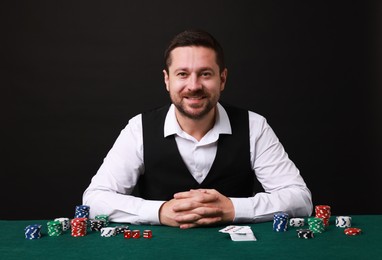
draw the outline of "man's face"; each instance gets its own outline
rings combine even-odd
[[[223,91],[225,84],[228,70],[224,69],[220,74],[218,65],[216,62],[216,55],[214,50],[205,47],[193,46],[175,48],[171,53],[171,63],[168,74],[164,69],[164,78],[167,90],[174,105],[182,115],[192,119],[201,119],[211,111],[215,106],[219,100],[221,91]]]

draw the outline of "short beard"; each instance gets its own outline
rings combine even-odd
[[[185,116],[189,118],[189,119],[198,120],[202,119],[205,116],[214,108],[214,105],[210,102],[208,102],[206,107],[199,113],[197,114],[193,114],[186,111],[181,104],[172,102],[173,103],[180,113]]]

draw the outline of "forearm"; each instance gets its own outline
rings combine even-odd
[[[302,186],[300,187],[292,187],[286,188],[270,193],[257,193],[254,197],[246,198],[231,198],[235,209],[235,217],[234,222],[238,223],[243,222],[263,222],[272,220],[275,212],[287,212],[292,217],[301,217],[310,216],[313,208],[310,191],[306,187]]]
[[[159,209],[163,203],[163,201],[144,200],[144,199],[128,195],[119,194],[108,190],[96,189],[89,187],[85,192],[83,196],[83,204],[90,206],[90,218],[94,218],[96,215],[105,214],[109,216],[110,221],[123,223],[142,224],[150,224],[155,225],[160,224],[158,215]]]

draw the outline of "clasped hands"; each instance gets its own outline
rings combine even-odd
[[[200,226],[212,225],[215,224],[232,222],[235,215],[234,208],[231,200],[214,189],[199,189],[176,193],[172,199],[164,203],[160,209],[159,216],[161,224],[171,226],[178,227],[185,229]]]

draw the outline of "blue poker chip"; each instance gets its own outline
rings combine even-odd
[[[279,212],[279,213],[274,214],[273,228],[274,231],[279,232],[283,232],[287,231],[288,227],[288,220],[289,216],[287,213],[283,212]]]
[[[75,213],[74,218],[89,218],[90,207],[86,205],[77,205],[75,209]]]
[[[31,240],[35,239],[39,239],[41,236],[41,230],[42,226],[38,224],[31,224],[33,225],[28,225],[25,229],[25,238]]]

